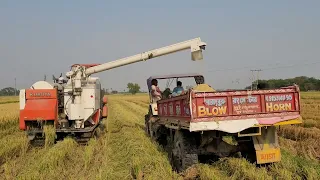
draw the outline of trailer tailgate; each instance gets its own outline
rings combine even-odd
[[[209,93],[203,92],[195,92],[191,93],[191,114],[190,131],[219,130],[231,133],[236,133],[253,126],[266,125],[276,125],[290,121],[289,124],[296,122],[300,122],[300,94],[297,86],[293,86],[284,88],[269,90],[239,91],[230,91]]]

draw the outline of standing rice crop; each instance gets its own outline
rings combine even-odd
[[[55,127],[52,125],[44,125],[43,135],[45,136],[45,148],[47,148],[51,146],[55,143],[56,133]]]

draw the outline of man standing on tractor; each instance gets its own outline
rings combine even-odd
[[[162,98],[161,91],[158,86],[158,81],[155,79],[154,78],[151,82],[152,86],[151,85],[152,92],[151,90],[152,98],[153,102],[156,102]]]
[[[181,95],[183,93],[184,89],[182,86],[182,82],[181,81],[177,81],[177,87],[174,88],[173,91],[172,95],[173,97]]]

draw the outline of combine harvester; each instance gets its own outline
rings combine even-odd
[[[216,91],[204,82],[204,77],[200,74],[182,74],[180,75],[153,76],[146,80],[150,95],[150,102],[149,111],[145,118],[145,125],[147,134],[155,141],[159,142],[168,151],[169,157],[174,168],[178,171],[182,171],[199,161],[201,155],[205,157],[211,156],[226,157],[234,155],[240,152],[242,156],[258,164],[263,164],[277,162],[281,161],[281,155],[276,126],[278,126],[302,123],[300,112],[300,91],[297,85],[278,89],[250,90]],[[163,79],[177,79],[181,78],[193,78],[197,84],[194,87],[175,97],[166,96],[165,92],[162,93],[162,99],[159,100],[153,90],[152,85],[157,85],[157,81]],[[234,143],[224,141],[224,137],[233,137]]]
[[[39,81],[35,83],[28,89],[24,89],[20,90],[20,117],[19,128],[27,132],[27,136],[31,142],[42,145],[45,139],[44,130],[44,125],[50,125],[54,127],[56,136],[55,141],[63,139],[68,136],[72,136],[80,143],[87,143],[89,139],[97,135],[100,128],[104,128],[102,120],[107,117],[107,100],[101,93],[101,86],[99,78],[90,76],[96,73],[142,61],[184,50],[190,49],[192,60],[199,60],[203,59],[202,52],[205,49],[206,43],[202,42],[200,38],[197,38],[145,52],[133,56],[102,64],[87,65],[85,64],[76,64],[71,67],[71,71],[65,73],[68,80],[64,80],[61,75],[59,79],[54,78],[54,83],[50,83],[45,81]]]

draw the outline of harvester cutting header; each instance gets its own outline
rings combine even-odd
[[[98,77],[91,77],[93,74],[119,67],[173,53],[184,50],[191,49],[191,60],[203,60],[202,50],[205,49],[206,43],[202,42],[200,38],[196,38],[190,40],[145,52],[132,56],[102,64],[76,64],[72,66],[70,71],[65,74],[68,80],[64,80],[61,75],[59,79],[54,79],[54,83],[50,83],[46,81],[39,81],[35,83],[28,89],[24,89],[20,90],[20,130],[26,130],[30,140],[43,142],[44,138],[42,134],[44,125],[53,125],[56,130],[56,140],[62,139],[67,136],[72,135],[78,142],[87,142],[95,133],[98,127],[102,127],[102,120],[107,117],[107,100],[101,93],[101,85]]]

